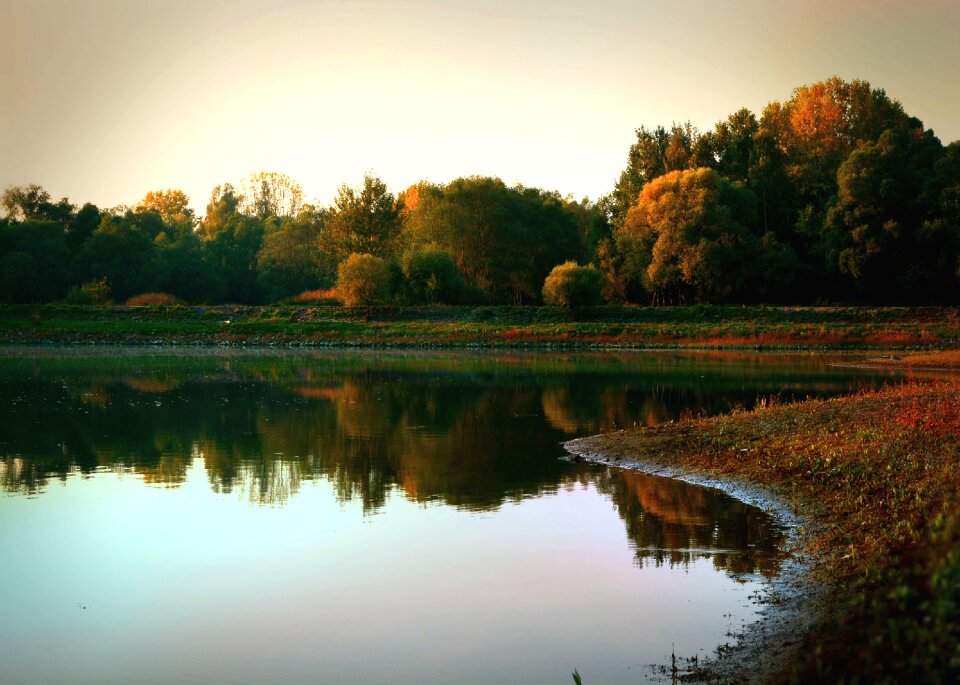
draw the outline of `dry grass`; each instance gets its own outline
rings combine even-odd
[[[926,368],[960,368],[960,350],[909,353],[902,355],[889,355],[868,360],[872,363],[888,366],[894,366]]]

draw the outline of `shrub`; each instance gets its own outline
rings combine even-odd
[[[599,304],[601,300],[602,275],[594,266],[578,266],[574,261],[568,261],[553,268],[545,280],[543,288],[543,297],[546,304],[571,307],[590,306]]]
[[[354,254],[348,256],[338,267],[338,278],[336,290],[346,306],[366,306],[383,303],[389,298],[391,274],[389,266],[386,261],[370,254]]]
[[[414,251],[407,255],[402,264],[404,287],[411,302],[434,304],[438,303],[453,304],[459,302],[464,286],[464,282],[453,258],[450,254],[436,245],[432,244]]]
[[[334,306],[342,304],[341,300],[338,293],[335,289],[318,289],[314,290],[303,291],[289,299],[290,303]]]
[[[125,303],[128,306],[143,306],[162,305],[167,306],[181,304],[179,299],[167,293],[142,293],[128,299]]]
[[[88,282],[79,287],[74,286],[69,289],[65,298],[66,303],[72,305],[82,305],[105,304],[110,303],[111,291],[107,278]]]

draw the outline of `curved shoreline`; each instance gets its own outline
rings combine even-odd
[[[718,650],[693,675],[694,681],[767,683],[787,667],[802,644],[802,640],[823,615],[826,588],[812,579],[813,569],[818,561],[805,547],[817,525],[809,514],[800,511],[801,507],[791,504],[774,490],[735,478],[721,477],[707,471],[652,461],[619,457],[605,452],[597,446],[601,434],[573,439],[562,445],[576,459],[599,465],[638,471],[650,475],[665,477],[704,487],[713,488],[767,513],[781,526],[785,534],[784,548],[788,556],[781,562],[780,573],[773,577],[762,577],[763,594],[751,601],[762,606],[757,619],[747,625],[730,651]],[[814,505],[809,503],[801,508],[808,509]]]

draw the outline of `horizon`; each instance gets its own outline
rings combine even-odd
[[[0,186],[39,184],[55,196],[105,207],[135,204],[149,191],[176,187],[186,192],[197,215],[203,215],[212,188],[262,170],[284,172],[303,186],[306,200],[328,206],[341,183],[356,187],[368,171],[382,178],[394,194],[421,180],[445,183],[462,176],[485,175],[595,201],[612,190],[638,129],[689,121],[702,132],[743,106],[760,115],[767,102],[788,100],[794,88],[836,75],[883,89],[946,144],[960,138],[960,92],[941,89],[960,53],[952,28],[960,23],[960,6],[934,0],[903,8],[892,2],[854,2],[826,12],[827,2],[793,2],[773,7],[749,0],[718,9],[705,2],[659,9],[651,3],[512,3],[377,2],[282,2],[266,8],[255,2],[125,3],[2,0],[10,68],[0,115],[7,123],[0,138]],[[753,31],[734,45],[724,37],[746,25]]]

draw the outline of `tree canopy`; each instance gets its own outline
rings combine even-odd
[[[368,255],[383,261],[389,276],[391,301],[399,303],[474,303],[531,304],[560,300],[556,286],[576,269],[597,268],[605,301],[664,304],[688,302],[826,302],[933,303],[960,301],[960,141],[946,146],[884,91],[864,81],[833,78],[796,88],[787,100],[770,102],[759,115],[743,107],[703,132],[689,122],[637,129],[623,170],[609,194],[592,202],[482,176],[465,176],[443,184],[420,181],[397,195],[370,172],[359,186],[341,185],[330,207],[306,203],[300,183],[279,171],[262,171],[214,188],[202,217],[195,216],[186,193],[176,188],[151,190],[131,207],[102,208],[54,198],[41,185],[10,186],[0,196],[0,302],[34,302],[111,297],[119,302],[142,293],[165,293],[184,302],[267,303],[314,291],[328,293],[349,255]]]

